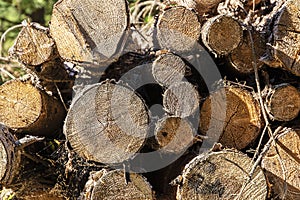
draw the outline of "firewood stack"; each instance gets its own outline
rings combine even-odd
[[[166,8],[159,11],[151,30],[152,47],[148,49],[138,48],[132,50],[132,46],[140,46],[132,30],[140,28],[131,24],[129,3],[125,0],[100,0],[92,1],[60,0],[54,6],[49,28],[35,23],[25,23],[10,51],[10,55],[18,60],[27,70],[29,75],[7,82],[0,86],[0,155],[2,159],[0,166],[0,177],[2,188],[12,188],[17,199],[84,199],[88,200],[105,199],[167,199],[171,200],[210,199],[298,199],[300,192],[300,139],[299,130],[300,92],[300,58],[300,2],[296,0],[281,1],[261,0],[186,0],[162,1]]]

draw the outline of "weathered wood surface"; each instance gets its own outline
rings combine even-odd
[[[208,137],[216,140],[228,147],[233,147],[237,149],[243,149],[257,138],[263,125],[261,117],[261,111],[258,103],[247,90],[236,87],[231,87],[229,86],[224,89],[218,90],[205,100],[200,110],[200,119],[199,126],[202,133],[207,135]]]
[[[163,104],[164,108],[168,114],[182,118],[187,117],[193,114],[198,111],[199,111],[200,97],[199,93],[196,89],[191,83],[187,82],[179,82],[172,85],[164,92],[163,97]]]
[[[66,60],[75,62],[98,63],[104,63],[112,60],[118,58],[119,54],[123,49],[129,30],[129,11],[127,1],[123,0],[112,0],[108,1],[104,0],[91,1],[61,0],[54,5],[50,27],[50,32],[56,43],[60,56]]]
[[[276,139],[276,143],[277,151],[273,144],[264,157],[262,161],[262,167],[266,170],[266,174],[269,185],[270,194],[279,199],[291,199],[289,200],[299,199],[300,187],[300,176],[299,178],[300,170],[300,152],[299,148],[300,144],[300,133],[299,129],[292,129],[288,131],[279,135]]]
[[[134,157],[144,144],[147,135],[148,121],[148,113],[143,101],[135,92],[130,89],[123,86],[114,84],[108,81],[92,85],[86,88],[78,95],[74,99],[67,116],[64,127],[64,132],[72,147],[79,155],[86,159],[108,164],[121,163],[126,160]]]
[[[129,173],[127,183],[124,175],[124,171],[120,170],[106,171],[108,170],[102,170],[100,171],[91,173],[89,180],[86,184],[84,193],[82,196],[82,200],[117,200],[115,199],[124,200],[154,200],[155,198],[151,186],[143,176],[138,174],[133,173]]]
[[[266,51],[266,43],[264,37],[264,35],[260,33],[255,31],[251,31],[250,33],[246,30],[243,34],[243,39],[240,45],[230,53],[229,57],[229,61],[234,68],[239,72],[245,74],[254,72],[254,63],[258,69],[262,67],[263,63],[260,59],[265,53]]]
[[[273,55],[281,64],[281,66],[298,76],[300,75],[300,47],[299,49],[300,43],[300,20],[299,16],[300,8],[300,2],[297,0],[289,0],[285,2],[284,6],[280,9],[274,24],[273,31]]]
[[[0,160],[1,158],[0,167],[0,181],[1,185],[8,185],[11,183],[18,173],[21,160],[21,152],[16,148],[17,146],[15,142],[17,141],[16,137],[11,134],[6,126],[0,123]]]
[[[169,86],[174,83],[179,82],[183,79],[188,67],[180,57],[174,54],[170,53],[166,53],[157,57],[154,61],[152,65],[152,73],[155,80],[162,86],[168,87]]]
[[[227,55],[233,51],[235,49],[236,49],[241,42],[243,37],[243,31],[241,26],[239,22],[231,17],[224,15],[219,15],[214,17],[213,17],[206,21],[202,27],[201,30],[201,35],[202,41],[207,48],[212,52],[218,55]]]
[[[218,6],[220,2],[224,1],[222,0],[174,0],[174,2],[181,6],[184,6],[191,9],[195,10],[197,13],[197,14],[201,16],[205,14],[215,14]]]
[[[267,186],[264,174],[260,167],[256,169],[252,178],[251,181],[246,184],[249,177],[248,173],[251,171],[253,163],[250,158],[246,155],[240,152],[229,150],[225,150],[218,152],[211,152],[206,155],[200,155],[198,156],[188,163],[183,171],[182,175],[177,178],[178,185],[177,194],[177,200],[184,200],[229,199],[250,199],[265,200],[267,195]]]
[[[157,38],[156,38],[161,49],[166,49],[179,54],[186,53],[192,50],[198,46],[198,42],[200,35],[200,30],[201,26],[197,16],[194,12],[190,10],[183,7],[171,7],[173,8],[166,9],[159,17],[157,24]]]
[[[196,132],[194,128],[190,122],[186,119],[184,119],[177,117],[164,117],[156,123],[155,131],[154,134],[158,144],[159,144],[159,149],[164,153],[172,153],[179,154],[185,152],[193,143]]]
[[[62,105],[60,101],[49,95],[43,91],[37,88],[29,81],[11,80],[0,86],[0,121],[4,123],[9,127],[16,130],[29,133],[33,135],[54,135],[59,130],[63,123],[63,120],[65,116],[65,109]]]
[[[298,89],[291,85],[287,84],[283,84],[275,86],[273,88],[269,90],[268,95],[266,101],[266,106],[265,106],[271,119],[273,120],[284,121],[290,121],[296,118],[298,115],[300,111],[300,94],[298,90]]]

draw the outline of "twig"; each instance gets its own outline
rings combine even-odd
[[[66,105],[65,104],[60,91],[56,83],[54,81],[54,84],[58,93],[59,97],[60,97],[60,101],[61,101],[66,111],[68,112],[68,109]]]
[[[14,75],[9,72],[2,67],[0,69],[1,73],[2,72],[9,76],[11,79],[16,79]]]
[[[22,28],[24,25],[23,21],[22,24],[19,24],[11,27],[6,30],[2,35],[0,41],[0,57],[2,57],[3,47],[2,47],[5,40],[6,35],[11,31],[18,28]]]

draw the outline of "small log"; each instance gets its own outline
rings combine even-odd
[[[243,153],[231,150],[225,150],[218,152],[212,152],[198,156],[188,163],[183,171],[182,175],[173,181],[178,183],[177,195],[177,199],[183,200],[198,199],[196,200],[213,199],[258,199],[265,200],[267,195],[267,187],[265,178],[263,172],[259,166],[256,170],[251,180],[246,184],[249,177],[248,173],[251,171],[252,165],[251,159],[244,154]]]
[[[264,39],[261,34],[255,31],[252,31],[251,34],[252,40],[250,39],[250,35],[248,31],[244,31],[242,43],[235,49],[230,53],[229,57],[229,61],[234,68],[239,72],[245,74],[254,72],[253,62],[255,62],[257,69],[259,69],[263,64],[263,62],[259,60],[264,54],[266,51],[266,44]],[[253,55],[253,50],[255,53],[254,57]],[[252,43],[253,40],[253,45]]]
[[[82,1],[72,0],[61,0],[54,5],[50,27],[50,32],[56,43],[60,56],[64,59],[68,61],[92,63],[92,62],[101,63],[109,61],[119,57],[119,54],[122,50],[125,44],[129,31],[129,11],[127,1],[123,0],[99,0],[91,2],[86,0]]]
[[[225,89],[221,89],[210,95],[210,97],[205,100],[201,108],[200,115],[199,127],[202,134],[206,134],[212,140],[212,143],[218,141],[223,145],[227,147],[233,147],[239,150],[244,148],[256,139],[259,134],[261,129],[263,126],[263,122],[261,118],[261,111],[258,103],[248,91],[237,87],[227,86]]]
[[[227,55],[233,51],[235,49],[236,49],[243,39],[243,30],[239,22],[234,19],[231,17],[224,15],[219,15],[212,18],[205,22],[201,30],[201,37],[204,44],[210,51],[218,55]]]
[[[33,85],[29,81],[13,80],[7,82],[0,86],[0,113],[2,113],[0,116],[0,121],[6,124],[9,128],[15,129],[19,132],[24,132],[29,133],[33,135],[52,135],[62,126],[65,115],[65,110],[60,101],[50,96],[45,92],[40,90]]]
[[[274,39],[273,45],[274,49],[273,50],[273,55],[281,64],[281,66],[295,74],[295,75],[300,76],[300,47],[299,49],[300,43],[300,19],[298,15],[300,11],[300,2],[297,0],[288,0],[280,10],[275,21],[273,31],[273,41]]]
[[[179,82],[172,85],[164,92],[163,97],[163,104],[164,108],[169,115],[175,116],[183,118],[187,117],[195,113],[199,108],[200,101],[200,97],[198,92],[193,85],[188,82]]]
[[[94,84],[86,88],[74,98],[65,121],[64,132],[72,147],[80,156],[86,159],[108,164],[121,163],[129,158],[133,158],[143,145],[147,136],[148,120],[149,122],[147,110],[142,99],[130,89],[123,86],[114,84],[108,81],[105,81],[99,84]]]
[[[175,0],[173,1],[177,3],[177,5],[188,7],[187,8],[195,10],[197,13],[197,14],[201,16],[205,14],[215,14],[218,6],[220,2],[224,1],[222,0]]]
[[[180,82],[183,78],[185,74],[187,67],[183,60],[178,56],[174,54],[170,53],[160,55],[157,59],[156,58],[152,65],[152,73],[155,80],[162,86],[163,86],[167,87],[176,82]]]
[[[160,150],[165,153],[172,153],[179,154],[185,152],[193,143],[196,132],[192,125],[187,119],[183,119],[178,117],[164,117],[156,123],[155,131],[154,134]]]
[[[201,26],[197,16],[194,12],[183,7],[171,7],[173,8],[166,9],[159,17],[157,25],[157,40],[159,45],[162,49],[166,49],[179,54],[181,53],[188,52],[194,49],[198,45],[198,41],[200,36],[200,32]]]
[[[298,115],[300,111],[300,94],[298,90],[298,89],[291,85],[287,84],[282,84],[276,86],[272,89],[270,91],[267,98],[265,107],[268,112],[269,115],[272,120],[285,121],[290,121],[296,118]]]
[[[16,148],[17,146],[16,142],[17,140],[9,131],[9,129],[4,125],[0,123],[0,160],[1,158],[0,167],[0,183],[5,186],[10,184],[17,175],[19,171],[19,167],[21,162],[21,152]]]
[[[300,187],[300,152],[299,148],[300,144],[300,133],[299,129],[291,129],[286,132],[279,135],[276,139],[276,143],[277,151],[275,148],[274,143],[264,157],[262,161],[262,167],[266,170],[266,174],[269,184],[269,188],[270,192],[274,198],[285,199],[299,199]],[[280,159],[283,163],[281,165]]]
[[[133,199],[154,200],[155,198],[151,186],[143,176],[138,174],[132,173],[128,173],[128,180],[126,180],[125,173],[123,170],[119,170],[107,171],[104,169],[97,172],[92,172],[88,181],[86,184],[82,198],[84,200],[95,200],[99,199],[104,200],[127,199]]]

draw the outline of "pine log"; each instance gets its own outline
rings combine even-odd
[[[143,176],[138,174],[132,173],[128,174],[128,180],[125,179],[124,172],[123,170],[118,170],[108,171],[104,169],[97,172],[92,172],[88,181],[86,184],[82,198],[84,200],[114,200],[118,199],[127,200],[154,200],[154,193],[152,190],[151,186]]]
[[[179,154],[185,152],[193,143],[194,138],[196,134],[196,132],[194,128],[190,122],[186,119],[184,119],[177,117],[164,117],[157,122],[156,125],[154,134],[157,142],[159,145],[159,149],[164,153],[172,153]]]
[[[269,115],[272,120],[285,121],[290,121],[296,118],[298,115],[300,111],[300,94],[298,90],[298,89],[291,85],[287,84],[276,85],[269,93],[266,102],[266,111],[267,109]]]
[[[157,39],[158,43],[162,49],[166,49],[179,54],[181,53],[188,52],[194,49],[198,45],[198,41],[200,36],[200,30],[201,26],[197,16],[194,12],[183,7],[171,7],[173,8],[166,9],[159,17],[157,25]]]
[[[264,54],[266,51],[266,44],[264,39],[260,33],[255,31],[251,31],[251,35],[252,39],[251,41],[250,35],[248,31],[244,31],[243,36],[243,40],[239,46],[231,52],[229,56],[229,60],[232,66],[239,72],[245,74],[254,72],[253,62],[255,62],[257,68],[259,69],[263,64],[263,62],[259,60]],[[253,52],[255,52],[254,56]]]
[[[50,27],[50,32],[56,43],[60,56],[67,61],[84,62],[91,63],[93,62],[100,63],[109,61],[119,57],[119,54],[123,49],[129,30],[129,11],[127,1],[123,0],[101,0],[93,1],[61,0],[54,5]]]
[[[172,85],[164,92],[163,97],[163,104],[164,108],[169,115],[171,115],[183,118],[187,117],[193,114],[197,111],[199,111],[200,97],[198,92],[193,85],[188,82],[179,82]]]
[[[251,180],[246,184],[249,177],[249,173],[252,168],[252,164],[251,159],[244,154],[243,153],[231,150],[225,150],[218,152],[212,152],[198,156],[188,163],[183,171],[182,175],[177,178],[179,183],[177,191],[177,200],[184,200],[229,199],[247,199],[265,200],[267,195],[267,187],[265,178],[263,172],[259,166],[256,170]]]
[[[195,10],[197,13],[197,14],[201,16],[205,14],[215,14],[218,6],[220,2],[224,1],[222,0],[175,0],[173,1],[177,3],[177,5],[188,7],[187,8]]]
[[[275,199],[282,199],[293,200],[299,199],[300,189],[300,152],[299,148],[300,144],[300,133],[299,129],[291,129],[286,132],[279,135],[276,139],[276,143],[277,151],[275,148],[274,143],[264,157],[262,161],[262,167],[266,170],[266,174],[269,184],[269,188],[270,192]]]
[[[233,51],[235,49],[236,49],[243,39],[243,31],[241,26],[240,23],[231,17],[224,15],[219,15],[212,18],[205,22],[201,30],[201,37],[204,44],[210,51],[218,55],[227,55]]]
[[[274,49],[273,50],[273,56],[280,62],[283,67],[298,76],[300,76],[300,19],[298,14],[300,11],[300,2],[297,0],[288,0],[284,5],[279,11],[277,19],[275,21],[273,31],[273,41],[274,39],[273,45]]]
[[[221,89],[217,91],[204,101],[200,111],[200,118],[199,127],[202,134],[206,134],[212,143],[219,141],[223,145],[229,147],[233,147],[239,150],[244,148],[256,139],[259,134],[261,129],[263,126],[263,122],[261,118],[261,111],[258,103],[247,90],[236,87],[228,86],[224,89]]]
[[[81,93],[76,96],[71,105],[64,126],[64,132],[72,147],[80,156],[86,159],[108,164],[119,163],[134,157],[143,145],[147,136],[148,120],[148,114],[146,108],[142,99],[130,89],[123,86],[114,84],[109,81],[105,81],[99,84],[94,84],[85,88]]]
[[[16,143],[17,139],[10,133],[8,128],[4,125],[0,123],[0,160],[1,158],[0,167],[0,181],[1,185],[8,185],[11,183],[18,173],[21,160],[21,153],[20,151],[16,149]]]
[[[7,126],[20,132],[25,132],[29,133],[33,135],[53,135],[62,126],[65,115],[65,110],[60,101],[50,96],[46,93],[37,88],[28,81],[14,80],[7,82],[0,86],[0,121],[6,124]]]
[[[183,78],[187,69],[187,67],[183,60],[178,56],[174,54],[170,53],[166,53],[159,56],[155,60],[152,65],[152,73],[155,80],[162,86],[167,87],[176,82],[180,82]]]

